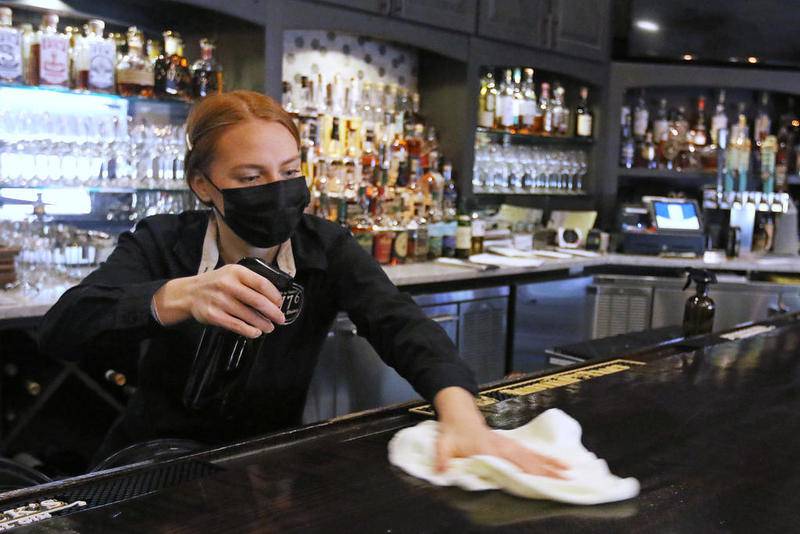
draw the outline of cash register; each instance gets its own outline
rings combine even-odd
[[[705,248],[705,238],[703,225],[698,205],[693,199],[644,196],[641,204],[627,205],[622,207],[620,218],[622,237],[621,244],[622,252],[634,254],[691,254],[702,255]]]

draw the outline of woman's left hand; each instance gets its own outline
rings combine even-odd
[[[489,455],[505,459],[517,465],[526,473],[563,479],[561,472],[569,467],[557,460],[537,453],[509,438],[494,432],[486,425],[482,416],[476,408],[472,397],[467,391],[460,388],[447,388],[438,393],[435,402],[440,417],[436,453],[436,471],[444,471],[453,458],[466,457],[476,455]]]

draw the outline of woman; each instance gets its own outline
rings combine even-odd
[[[308,189],[300,172],[299,133],[290,116],[272,99],[254,92],[238,91],[207,98],[193,108],[187,122],[186,176],[191,190],[210,210],[151,216],[140,221],[133,232],[121,234],[117,247],[105,263],[75,287],[66,292],[45,317],[40,329],[40,345],[45,352],[65,359],[89,352],[105,352],[149,340],[149,347],[139,361],[139,386],[122,418],[113,427],[97,456],[102,457],[134,442],[166,437],[194,439],[209,444],[218,444],[299,424],[307,390],[320,348],[337,311],[344,310],[385,361],[392,366],[437,408],[441,425],[437,456],[440,469],[453,457],[477,454],[494,454],[511,460],[530,472],[558,477],[563,466],[548,458],[541,457],[490,431],[473,402],[476,384],[444,331],[391,283],[380,268],[347,231],[330,222],[302,213],[308,202]],[[233,415],[186,408],[181,399],[203,325],[217,325],[253,339],[265,335],[244,387],[244,403]],[[235,263],[245,256],[258,257],[293,275],[305,292],[305,305],[297,320],[288,326],[280,309],[281,295],[269,281]]]

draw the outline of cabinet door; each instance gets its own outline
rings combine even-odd
[[[472,34],[475,30],[477,7],[477,0],[394,0],[393,11],[398,17],[435,26]]]
[[[322,3],[333,4],[380,14],[387,14],[391,6],[391,0],[321,0]]]
[[[460,318],[458,327],[459,353],[465,362],[473,371],[479,384],[501,379],[505,372],[505,364],[508,298],[503,297],[468,302],[459,304],[459,312]]]
[[[478,23],[478,32],[481,36],[531,46],[542,47],[547,45],[546,30],[549,23],[547,0],[482,0]]]
[[[598,60],[605,60],[608,56],[608,41],[610,18],[610,4],[608,0],[553,0],[551,28],[552,41],[549,45],[557,51],[587,59]]]

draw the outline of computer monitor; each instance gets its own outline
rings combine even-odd
[[[652,221],[658,230],[677,231],[701,231],[701,224],[697,204],[693,201],[689,201],[674,199],[665,199],[657,198],[650,201],[653,219]]]

